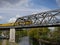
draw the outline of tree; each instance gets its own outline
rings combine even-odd
[[[55,27],[54,31],[50,32],[50,37],[49,35],[48,41],[53,45],[60,45],[60,28],[59,27]]]
[[[33,38],[31,39],[36,41],[34,41],[35,43],[36,44],[39,40],[39,43],[41,39],[45,40],[49,39],[48,38],[48,33],[51,31],[47,28],[33,28],[31,29],[30,29],[28,33],[30,38]],[[44,42],[45,42],[45,41],[44,40]],[[48,41],[46,41],[46,42],[47,42]]]
[[[28,36],[34,37],[38,39],[42,38],[49,35],[47,34],[51,31],[47,28],[31,28],[33,29],[29,30],[28,34],[30,35]]]
[[[52,36],[55,41],[60,43],[60,27],[56,27],[52,35]]]

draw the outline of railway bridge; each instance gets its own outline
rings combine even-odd
[[[9,41],[11,42],[15,42],[15,30],[18,29],[29,28],[33,28],[46,27],[55,27],[60,26],[60,9],[55,9],[57,10],[52,10],[39,13],[30,15],[17,18],[17,21],[16,19],[15,23],[8,25],[8,26],[3,24],[1,25],[0,26],[0,30],[10,30],[10,37]]]

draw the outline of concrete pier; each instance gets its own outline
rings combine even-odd
[[[15,42],[15,28],[10,28],[10,37],[9,42]]]

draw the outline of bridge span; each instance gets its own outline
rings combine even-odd
[[[45,27],[59,27],[60,25],[60,24],[50,25],[52,24],[48,25],[33,25],[21,26],[0,26],[0,29],[7,29],[14,28],[18,29],[27,28],[34,28]]]
[[[0,25],[0,29],[2,30],[5,29],[3,30],[8,29],[10,30],[10,37],[9,41],[11,42],[15,42],[15,29],[28,28],[32,28],[45,27],[55,27],[60,26],[60,9],[56,9],[58,10],[53,10],[40,13],[34,14],[27,16],[17,18],[17,19],[14,24],[11,25],[11,23],[8,27],[8,25],[4,26],[6,25]]]

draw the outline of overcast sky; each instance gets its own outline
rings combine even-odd
[[[60,7],[60,0],[0,0],[0,23],[14,22],[17,18],[22,16],[29,15],[34,14],[32,13],[37,13],[49,10],[55,9],[59,9]]]

